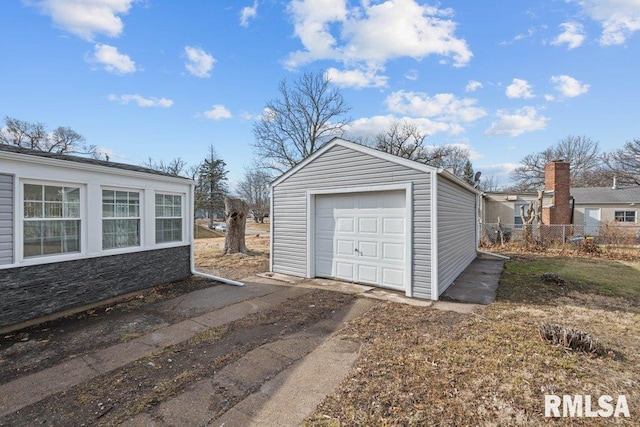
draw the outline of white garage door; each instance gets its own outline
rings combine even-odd
[[[317,277],[335,278],[356,282],[403,290],[405,273],[408,263],[406,259],[406,205],[405,190],[380,192],[316,195],[315,204],[315,264]]]

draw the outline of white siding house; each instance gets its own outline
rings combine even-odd
[[[15,324],[159,284],[181,279],[191,275],[191,251],[193,231],[193,181],[133,166],[82,158],[37,152],[0,145],[0,327]]]
[[[385,153],[341,139],[336,138],[272,183],[271,236],[271,268],[273,272],[303,277],[325,277],[378,286],[403,291],[407,296],[435,300],[476,257],[477,201],[480,193],[447,171]]]

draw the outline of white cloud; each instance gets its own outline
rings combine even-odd
[[[215,60],[210,54],[206,53],[203,49],[189,46],[185,46],[185,53],[187,57],[187,62],[185,65],[186,69],[194,76],[202,78],[210,77]]]
[[[532,91],[532,86],[525,80],[514,78],[512,82],[506,89],[506,96],[510,98],[524,98],[526,99],[535,97]]]
[[[513,137],[518,136],[524,133],[544,129],[549,118],[543,116],[539,116],[537,110],[533,107],[528,106],[516,110],[512,113],[505,110],[498,110],[496,114],[498,120],[493,122],[485,134],[489,136],[506,135]]]
[[[117,48],[113,46],[102,44],[98,44],[94,46],[94,55],[89,58],[89,62],[94,62],[100,64],[109,72],[122,75],[136,72],[136,66],[134,61],[128,56],[119,52]]]
[[[209,119],[213,120],[217,120],[228,119],[232,117],[231,113],[225,106],[220,104],[217,104],[212,107],[212,109],[204,112],[204,116]]]
[[[124,26],[119,15],[125,14],[129,11],[134,0],[40,0],[29,4],[33,4],[45,14],[50,16],[55,26],[91,42],[96,34],[101,34],[111,37],[118,37],[122,32]]]
[[[426,93],[398,91],[389,95],[385,101],[389,110],[394,113],[410,115],[416,117],[429,117],[441,122],[449,122],[453,123],[464,122],[473,122],[487,115],[485,110],[476,106],[478,100],[470,98],[458,99],[455,95],[448,93],[437,94],[432,97]]]
[[[408,57],[418,60],[431,55],[437,55],[453,62],[454,67],[465,66],[470,61],[472,54],[465,40],[456,37],[455,33],[457,25],[451,18],[453,14],[452,10],[423,5],[414,0],[388,0],[381,2],[361,1],[358,7],[348,8],[346,0],[293,0],[288,9],[294,21],[294,33],[300,40],[305,49],[290,53],[284,64],[289,68],[295,69],[317,60],[333,60],[344,63],[349,69],[364,68],[375,70],[384,69],[385,62],[395,58]]]
[[[570,50],[578,47],[582,45],[585,39],[584,31],[584,27],[580,23],[574,22],[568,22],[560,24],[560,26],[564,31],[560,34],[553,40],[551,44],[559,46],[563,44],[567,44],[567,49]]]
[[[465,91],[468,92],[474,92],[479,89],[483,87],[483,85],[481,82],[473,80],[470,80],[467,84],[465,88]]]
[[[136,94],[132,94],[118,95],[110,94],[108,96],[108,100],[113,102],[117,102],[121,104],[129,104],[130,102],[134,102],[140,107],[155,107],[168,108],[173,105],[173,100],[165,98],[154,98],[156,97],[145,98],[140,95]]]
[[[249,6],[243,7],[240,13],[240,25],[244,27],[247,27],[250,19],[255,18],[257,15],[258,2],[259,1],[255,0],[253,4],[253,6]]]
[[[326,75],[331,82],[341,87],[352,87],[356,88],[375,87],[383,87],[387,86],[388,77],[377,74],[375,70],[347,70],[341,71],[332,67],[327,70]]]
[[[555,96],[551,94],[545,94],[544,97],[545,100],[550,102],[555,100]]]
[[[637,0],[578,0],[578,4],[582,7],[586,14],[599,23],[602,27],[602,33],[599,40],[602,45],[615,45],[622,44],[637,31],[640,30],[640,2]]]
[[[394,120],[406,121],[415,124],[419,130],[430,136],[439,133],[459,134],[464,131],[460,125],[435,121],[428,118],[398,117],[391,115],[377,116],[360,118],[351,122],[347,128],[347,132],[350,138],[365,137],[369,137],[385,131]]]
[[[555,89],[559,92],[565,97],[569,98],[574,97],[587,93],[591,85],[583,83],[579,81],[574,78],[567,75],[559,75],[551,77],[551,82],[555,84]]]
[[[415,81],[418,79],[419,75],[418,71],[415,69],[411,69],[405,75],[406,80]]]

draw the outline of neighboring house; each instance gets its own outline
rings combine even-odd
[[[475,258],[477,253],[476,228],[480,193],[449,172],[336,138],[273,182],[271,188],[271,271],[302,277],[327,277],[404,291],[407,296],[436,300],[455,279]]]
[[[616,223],[621,226],[634,227],[640,227],[640,186],[618,188],[617,186],[607,187],[571,188],[571,195],[575,201],[574,218],[574,224],[583,224],[585,228],[585,234],[597,235],[597,228],[604,224]]]
[[[570,187],[569,166],[565,161],[550,162],[545,169],[545,187],[542,205],[542,222],[546,225],[574,225],[574,234],[597,236],[601,226],[607,224],[635,227],[640,226],[640,186],[619,188],[615,184],[611,187],[588,187],[584,188]],[[495,224],[499,221],[507,227],[522,228],[523,220],[520,207],[524,206],[526,211],[530,203],[537,204],[537,192],[488,192],[483,195],[482,222],[486,224]]]
[[[77,157],[38,152],[0,145],[0,327],[19,323],[68,310],[159,284],[182,279],[191,275],[193,223],[193,181],[134,166]]]

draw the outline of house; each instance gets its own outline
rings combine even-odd
[[[326,277],[402,291],[408,296],[436,300],[465,268],[475,259],[477,246],[476,232],[479,192],[449,172],[337,138],[330,142],[274,181],[271,186],[271,271],[305,278]]]
[[[585,234],[592,235],[597,235],[600,227],[604,224],[614,223],[622,227],[636,228],[640,230],[640,186],[626,187],[617,187],[614,183],[612,187],[571,188],[571,194],[575,202],[574,217],[574,224],[580,224],[584,225]]]
[[[193,210],[193,181],[130,165],[33,151],[0,144],[0,328],[66,311],[152,286],[185,278],[191,275],[192,267]]]
[[[594,236],[601,235],[602,227],[614,225],[627,228],[633,234],[640,236],[639,214],[640,210],[640,186],[620,188],[614,184],[610,187],[570,187],[569,163],[557,161],[545,165],[545,187],[542,199],[542,224],[547,225],[573,225],[571,233],[579,235]],[[527,209],[529,205],[539,203],[537,192],[488,192],[483,195],[482,222],[486,224],[498,223],[498,217],[502,225],[516,230],[522,227],[523,222],[521,205]]]

